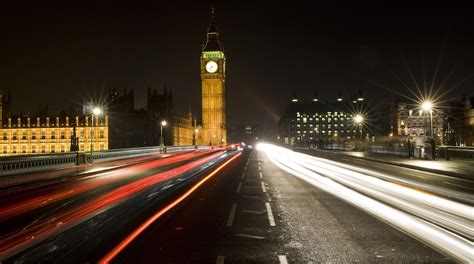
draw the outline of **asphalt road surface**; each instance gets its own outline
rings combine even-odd
[[[255,150],[249,154],[243,154],[194,193],[179,207],[144,231],[123,251],[113,259],[113,263],[289,263],[295,262],[318,263],[373,263],[377,262],[392,263],[434,262],[450,263],[454,260],[357,208],[315,187],[275,166],[265,155]]]

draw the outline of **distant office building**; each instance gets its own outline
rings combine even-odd
[[[405,102],[401,101],[397,101],[394,103],[394,107],[396,110],[396,135],[401,136],[419,137],[418,138],[431,136],[430,130],[431,128],[430,114],[426,111],[423,111],[418,104],[412,104]],[[433,111],[432,118],[433,136],[438,144],[443,143],[443,117],[439,111]]]
[[[282,143],[290,145],[329,144],[328,143],[344,142],[345,140],[367,138],[369,131],[366,130],[367,124],[362,123],[358,124],[354,121],[355,115],[347,110],[347,104],[364,104],[364,99],[361,97],[352,101],[346,100],[340,95],[334,103],[322,102],[316,97],[309,102],[303,102],[294,95],[290,100],[284,113],[280,118],[278,126],[278,140]]]
[[[464,96],[456,100],[447,103],[446,114],[444,126],[444,142],[446,145],[463,146],[474,146],[474,97]]]
[[[0,108],[2,115],[0,122],[0,150],[2,155],[10,155],[69,152],[72,145],[77,145],[79,151],[90,151],[92,142],[93,150],[108,150],[108,116],[102,116],[95,118],[93,128],[90,115],[82,115],[79,113],[63,113],[52,117],[39,114],[34,117],[17,115],[13,115],[4,111],[3,104],[4,100],[2,95],[0,94],[2,104]],[[72,140],[77,137],[77,141]]]
[[[243,125],[239,125],[232,127],[229,131],[229,139],[233,142],[241,142],[253,144],[260,139],[262,139],[263,134],[262,127],[261,125],[257,124],[241,124]]]

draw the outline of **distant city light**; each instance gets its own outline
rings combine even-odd
[[[362,123],[364,119],[362,115],[358,114],[354,117],[354,121],[358,124]]]
[[[294,102],[298,102],[298,99],[294,98],[290,101]]]
[[[167,125],[167,121],[165,120],[164,120],[161,122],[161,126],[166,126]]]

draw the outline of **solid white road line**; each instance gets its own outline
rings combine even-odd
[[[239,182],[237,189],[236,188],[236,193],[240,193],[241,188],[242,184],[242,182]]]
[[[216,264],[224,264],[225,256],[217,256],[216,260]]]
[[[262,172],[259,172],[259,176],[262,180],[263,176]]]
[[[261,182],[262,191],[265,193],[266,193],[266,190],[264,182]]]
[[[231,210],[229,214],[226,226],[229,227],[231,227],[232,226],[235,215],[237,204],[235,203],[233,203]]]
[[[276,226],[275,223],[274,217],[272,211],[272,210],[269,203],[268,202],[266,203],[267,215],[269,220],[270,226]]]
[[[279,263],[282,264],[288,264],[288,262],[286,256],[287,255],[280,255],[278,256],[279,260]]]

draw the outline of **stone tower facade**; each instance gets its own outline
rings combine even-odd
[[[225,107],[225,98],[226,60],[222,46],[219,40],[219,34],[214,22],[214,8],[207,34],[207,40],[202,50],[200,60],[202,87],[202,123],[201,140],[200,144],[207,145],[216,145],[226,143],[227,139]]]

